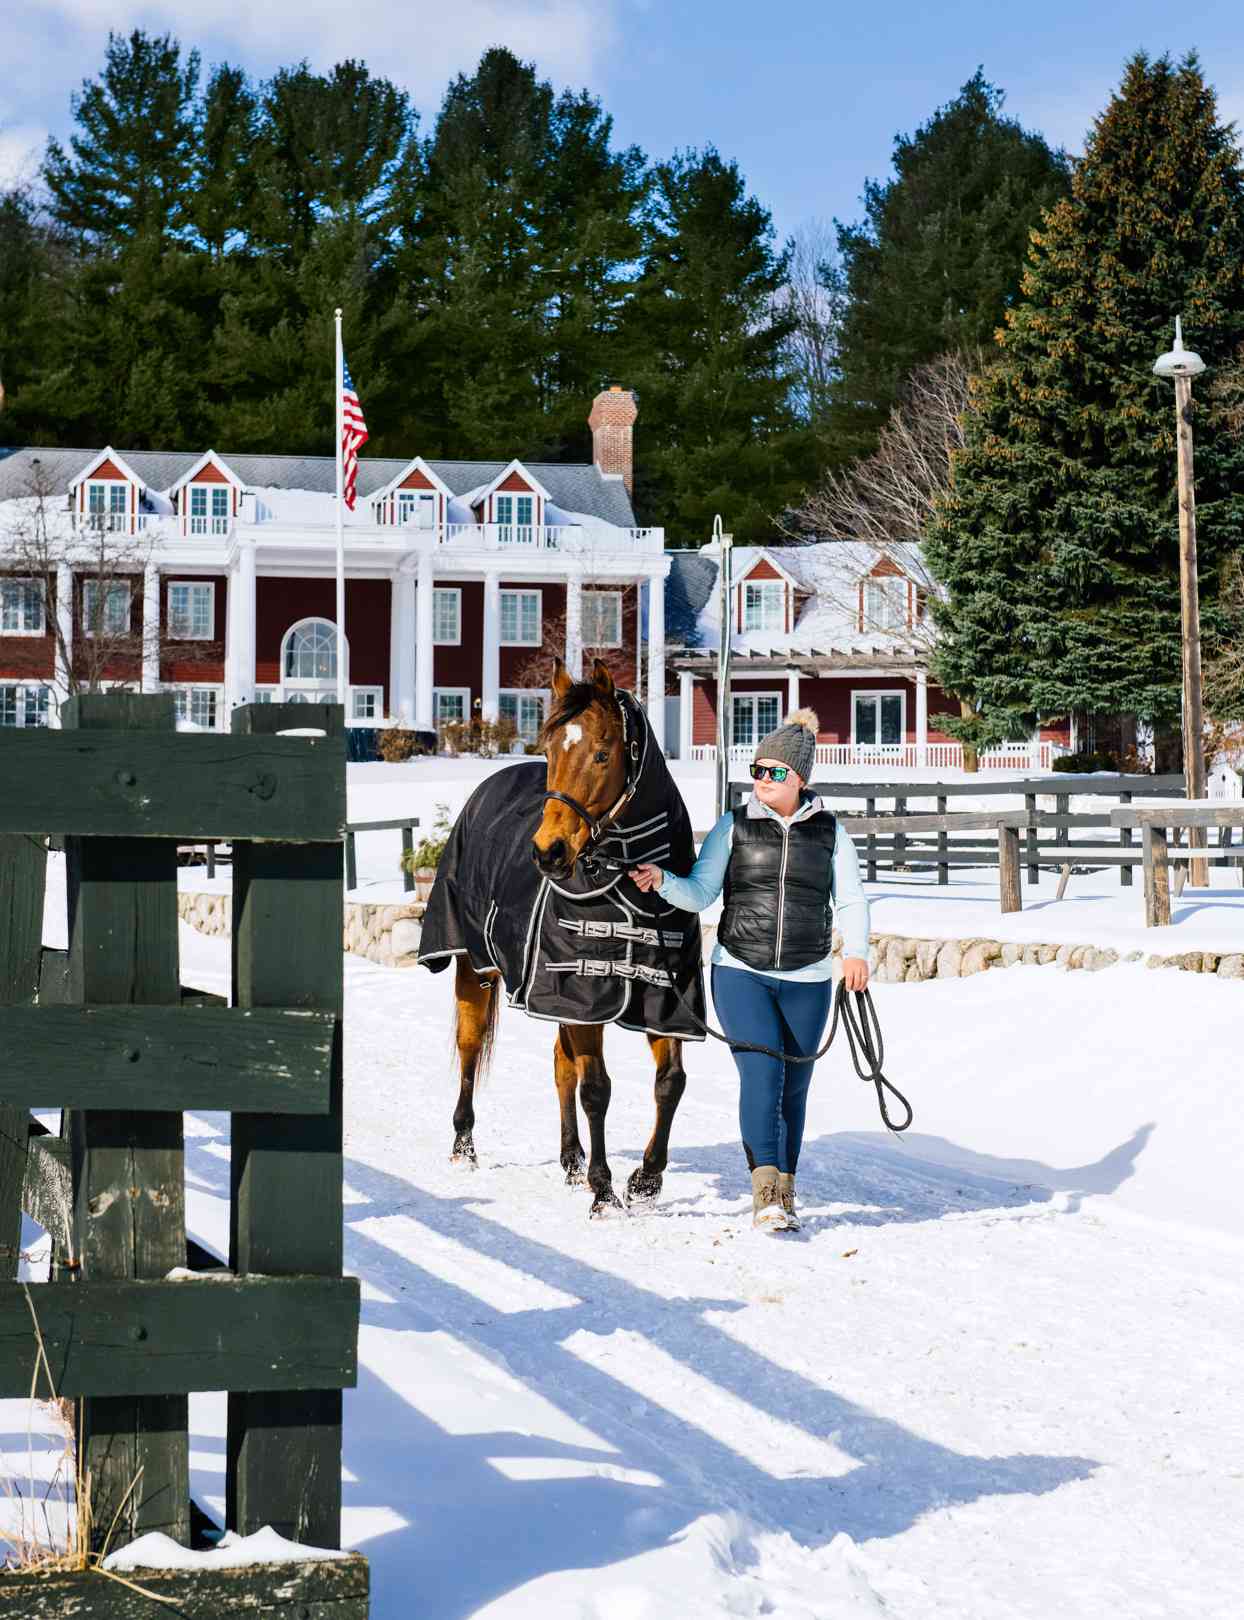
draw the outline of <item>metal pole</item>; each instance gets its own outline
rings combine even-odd
[[[717,702],[716,817],[720,818],[728,808],[732,730],[730,673],[732,629],[731,596],[731,559],[732,535],[723,532],[721,516],[714,517],[713,538],[720,546],[720,621]]]
[[[336,622],[337,703],[344,707],[346,699],[345,638],[345,578],[343,513],[344,497],[343,442],[344,372],[342,330],[342,310],[338,307],[335,311],[335,358],[336,392],[335,408],[336,440]]]
[[[1178,375],[1174,379],[1176,410],[1182,640],[1183,735],[1186,793],[1188,800],[1200,800],[1206,797],[1196,532],[1191,411],[1191,377]],[[1203,858],[1190,861],[1189,882],[1198,887],[1208,886],[1208,861]],[[1205,828],[1189,828],[1189,844],[1191,849],[1206,848]]]

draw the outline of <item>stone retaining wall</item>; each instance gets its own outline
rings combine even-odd
[[[1136,949],[1122,954],[1111,947],[1088,945],[1004,942],[983,938],[935,939],[874,933],[870,939],[870,973],[879,982],[913,982],[962,977],[1019,963],[1098,971],[1121,962],[1143,961],[1148,968],[1172,968],[1244,981],[1244,952],[1224,953],[1194,950],[1165,956]],[[415,966],[424,901],[393,904],[346,903],[343,936],[344,949],[384,966]],[[226,894],[197,894],[184,891],[179,894],[179,914],[189,925],[208,935],[229,935],[231,928],[231,897]],[[715,925],[703,928],[706,950],[715,936]],[[841,938],[835,934],[834,951],[841,951]]]

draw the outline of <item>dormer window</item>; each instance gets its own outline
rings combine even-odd
[[[189,532],[193,535],[224,535],[228,532],[230,516],[230,491],[228,485],[191,485],[189,492]]]
[[[531,544],[533,537],[534,509],[534,497],[530,495],[515,495],[506,493],[494,495],[494,519],[499,528],[498,540],[502,543]]]
[[[781,580],[764,580],[756,582],[748,582],[743,585],[743,631],[785,631],[785,583]]]
[[[129,488],[127,484],[116,482],[89,482],[87,488],[87,519],[89,527],[99,530],[114,531],[126,531],[129,527]]]
[[[399,524],[426,530],[434,528],[436,521],[436,494],[408,490],[399,490],[397,498],[397,519]]]
[[[901,575],[870,577],[864,582],[863,604],[864,630],[898,630],[907,628],[907,581]]]

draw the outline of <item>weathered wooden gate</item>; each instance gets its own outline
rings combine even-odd
[[[53,1232],[57,1260],[49,1283],[0,1282],[0,1395],[75,1398],[83,1463],[91,1478],[92,1546],[119,1545],[155,1528],[190,1543],[188,1394],[228,1390],[227,1525],[245,1535],[267,1524],[294,1541],[339,1546],[342,1390],[355,1384],[359,1283],[342,1277],[342,840],[345,821],[345,751],[340,709],[253,705],[235,711],[231,736],[175,733],[172,697],[101,694],[68,701],[61,730],[0,733],[0,1261],[15,1278],[23,1182],[31,1211]],[[355,1557],[219,1575],[142,1578],[185,1614],[314,1616],[365,1620],[367,1563]],[[182,990],[178,964],[177,843],[233,841],[232,1003]],[[232,1117],[229,1268],[185,1239],[183,1109],[229,1110]],[[99,1574],[40,1576],[0,1574],[0,1616],[169,1614]],[[69,923],[68,955],[41,951],[47,836],[65,840]],[[30,1109],[63,1109],[60,1139],[41,1134]],[[277,736],[292,727],[323,727],[325,736]]]

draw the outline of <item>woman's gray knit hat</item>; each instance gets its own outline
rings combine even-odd
[[[809,708],[801,708],[790,714],[784,724],[760,740],[756,748],[754,758],[779,761],[788,765],[806,782],[810,780],[815,762],[815,752],[819,723],[817,714]]]

